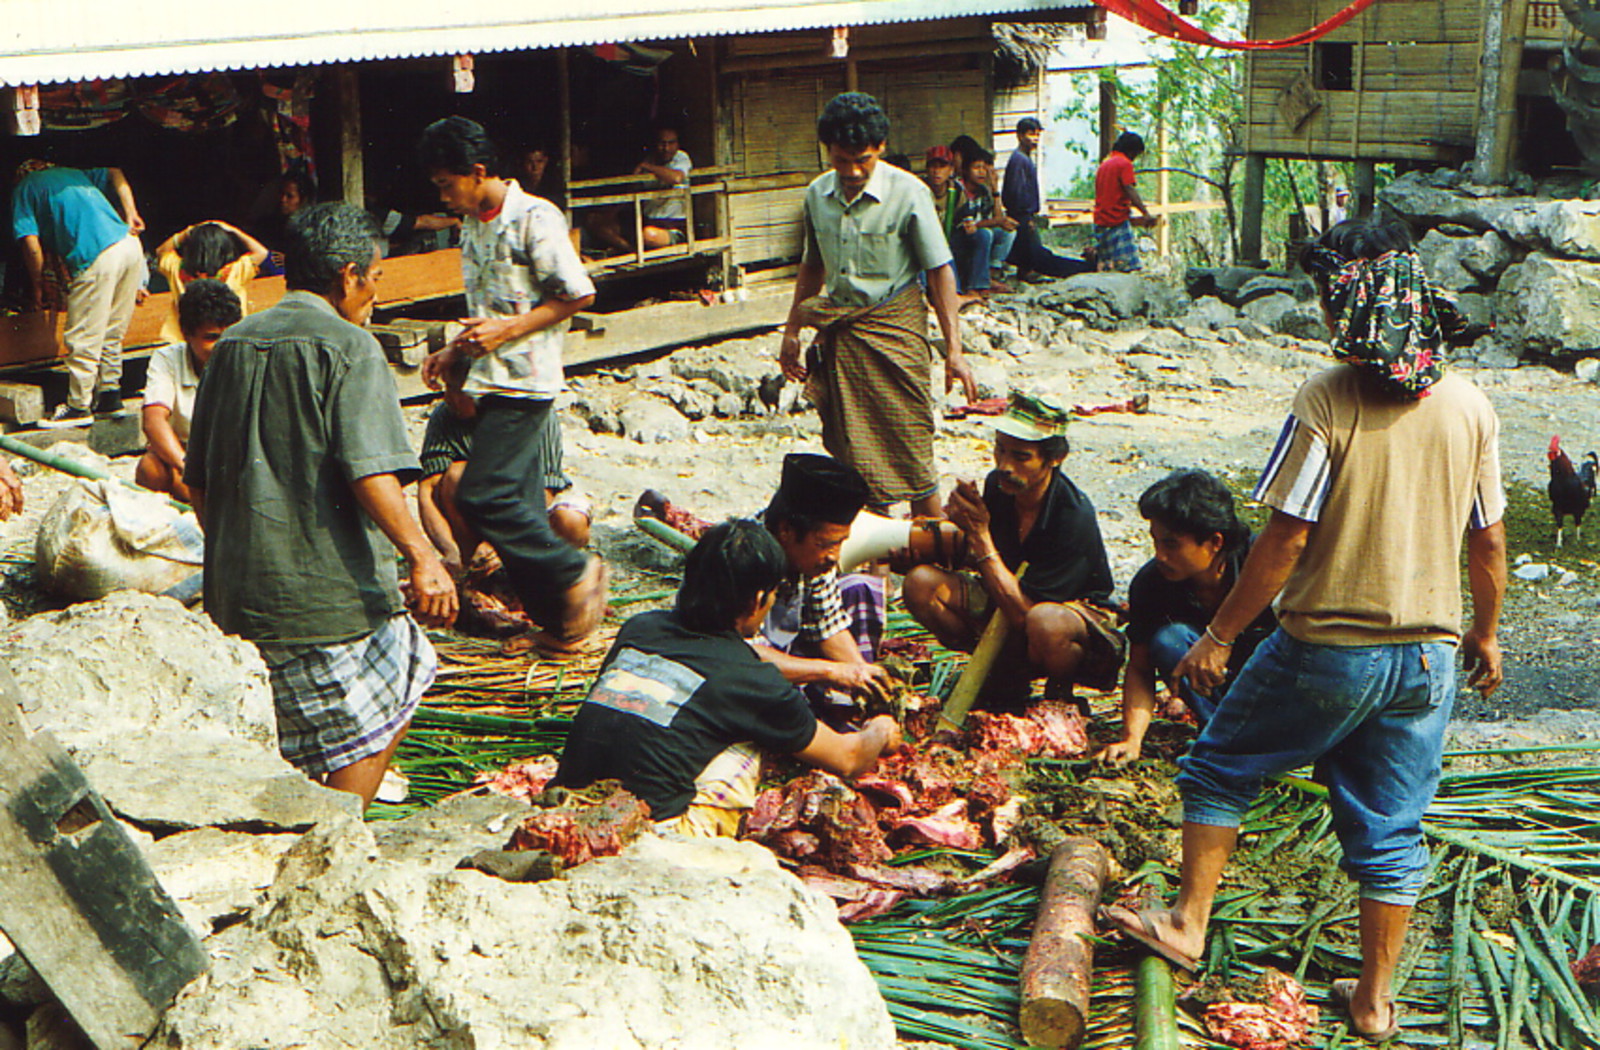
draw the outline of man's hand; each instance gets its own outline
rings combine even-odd
[[[945,505],[945,515],[966,534],[969,545],[982,545],[986,550],[974,552],[981,556],[992,549],[989,539],[990,513],[975,483],[969,480],[960,480],[956,485]]]
[[[1468,686],[1479,690],[1482,696],[1488,697],[1500,686],[1503,680],[1502,653],[1496,636],[1482,634],[1475,628],[1469,630],[1462,636],[1461,647],[1464,667],[1469,673]]]
[[[146,229],[146,224],[139,212],[135,210],[128,215],[127,220],[130,233],[136,236],[142,234]]]
[[[879,698],[886,696],[886,690],[891,677],[886,669],[880,665],[869,663],[843,663],[834,661],[832,665],[829,684],[836,688],[848,691],[853,695],[867,694]]]
[[[430,627],[445,627],[454,623],[458,610],[458,598],[456,585],[440,559],[434,555],[419,559],[411,565],[409,581],[403,586],[408,604],[420,624]]]
[[[998,220],[998,224],[1001,229],[1008,232],[1015,231],[1019,226],[1018,222],[1009,216],[1003,216]]]
[[[977,220],[969,217],[960,221],[960,228],[964,234],[970,235],[974,234],[977,228]]]
[[[513,318],[465,318],[460,321],[466,329],[456,337],[452,344],[469,357],[478,358],[491,353],[507,342],[516,337],[517,320]]]
[[[968,404],[974,404],[978,399],[978,389],[976,380],[964,355],[959,349],[948,353],[945,360],[945,391],[947,395],[959,381]]]
[[[1142,740],[1124,739],[1109,745],[1101,751],[1098,757],[1102,763],[1113,768],[1120,768],[1140,758],[1142,750]]]
[[[784,376],[791,381],[804,382],[809,373],[803,361],[801,342],[798,334],[785,332],[780,345],[780,368]]]
[[[440,390],[448,380],[459,359],[459,354],[454,343],[450,343],[440,350],[428,355],[423,361],[421,377],[429,390]]]
[[[24,503],[23,489],[21,481],[7,461],[0,459],[0,520],[5,520],[22,511]]]
[[[1175,667],[1170,676],[1169,686],[1174,696],[1179,693],[1178,687],[1181,680],[1186,679],[1193,690],[1203,696],[1208,696],[1225,681],[1227,673],[1227,663],[1232,647],[1224,647],[1215,643],[1208,634],[1203,633]]]

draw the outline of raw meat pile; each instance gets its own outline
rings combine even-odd
[[[485,786],[496,793],[531,803],[542,794],[558,770],[559,762],[555,756],[545,755],[516,762],[497,772],[479,774],[475,780],[475,786]]]
[[[1212,1039],[1244,1050],[1286,1050],[1306,1043],[1318,1019],[1319,1009],[1307,1002],[1304,989],[1291,977],[1269,966],[1258,979],[1238,988],[1211,988],[1209,994],[1202,992],[1211,1002],[1203,1008],[1202,1019]]]
[[[600,856],[615,856],[626,845],[652,828],[649,808],[645,803],[621,788],[617,781],[601,781],[581,792],[562,792],[563,798],[559,804],[544,807],[536,804],[532,812],[514,832],[506,848],[512,851],[541,851],[553,854],[566,869]]]
[[[497,554],[486,543],[476,552],[469,565],[460,590],[462,605],[458,628],[467,632],[502,637],[534,629],[532,621],[528,618],[503,569]]]
[[[1049,701],[1025,715],[973,714],[966,749],[932,741],[906,747],[900,754],[881,760],[876,770],[850,784],[815,770],[760,794],[747,819],[744,836],[765,845],[794,866],[802,879],[838,900],[844,921],[863,919],[887,910],[904,896],[957,892],[1016,867],[1034,855],[1030,847],[1018,846],[981,872],[959,876],[925,865],[889,865],[898,852],[928,847],[976,850],[1005,847],[1023,805],[1003,775],[1031,756],[1072,757],[1086,753],[1088,743],[1082,716],[1070,706]]]
[[[1600,993],[1600,944],[1597,944],[1584,956],[1572,964],[1572,972],[1577,983],[1591,994]]]

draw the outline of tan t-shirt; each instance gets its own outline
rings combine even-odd
[[[1484,394],[1457,373],[1447,373],[1421,401],[1399,401],[1380,391],[1353,366],[1340,365],[1312,377],[1298,391],[1293,408],[1253,494],[1258,501],[1313,524],[1306,547],[1277,602],[1280,623],[1295,639],[1314,644],[1363,645],[1455,640],[1461,631],[1460,550],[1464,530],[1486,528],[1500,520],[1505,508],[1498,458],[1498,421]]]

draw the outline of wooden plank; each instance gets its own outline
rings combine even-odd
[[[1557,0],[1530,0],[1525,26],[1525,39],[1530,42],[1534,41],[1551,44],[1562,43],[1567,37],[1570,25],[1561,10]]]
[[[1352,42],[1362,39],[1404,41],[1473,42],[1481,37],[1483,12],[1480,0],[1382,0],[1321,39],[1327,42]],[[1252,39],[1281,39],[1297,34],[1321,22],[1346,6],[1347,0],[1255,0],[1253,5]]]
[[[785,321],[791,298],[780,289],[771,294],[753,294],[744,302],[704,304],[697,302],[670,302],[609,314],[583,314],[586,330],[568,332],[562,356],[567,366],[584,365],[722,338],[739,332],[775,327]]]
[[[68,754],[47,732],[29,736],[21,720],[15,685],[7,671],[0,673],[0,814],[0,927],[99,1050],[133,1050],[142,1045],[175,995],[207,966],[206,954],[134,844]]]
[[[462,294],[464,287],[460,268],[459,249],[446,249],[424,254],[382,259],[377,308],[392,309],[416,302]],[[64,313],[29,313],[0,318],[0,369],[17,364],[34,364],[66,355],[59,338],[64,326]],[[136,308],[124,340],[124,351],[133,353],[164,345],[160,333],[171,308],[172,293],[151,294]],[[259,277],[248,286],[251,311],[256,313],[276,303],[286,291],[283,276]]]

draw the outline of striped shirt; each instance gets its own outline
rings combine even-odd
[[[1252,497],[1281,512],[1316,525],[1277,603],[1281,625],[1298,640],[1317,644],[1362,645],[1455,640],[1461,631],[1460,548],[1464,530],[1486,528],[1501,520],[1505,505],[1499,465],[1498,420],[1484,395],[1464,377],[1450,372],[1421,401],[1401,401],[1376,390],[1352,366],[1340,365],[1312,377],[1301,387]]]

